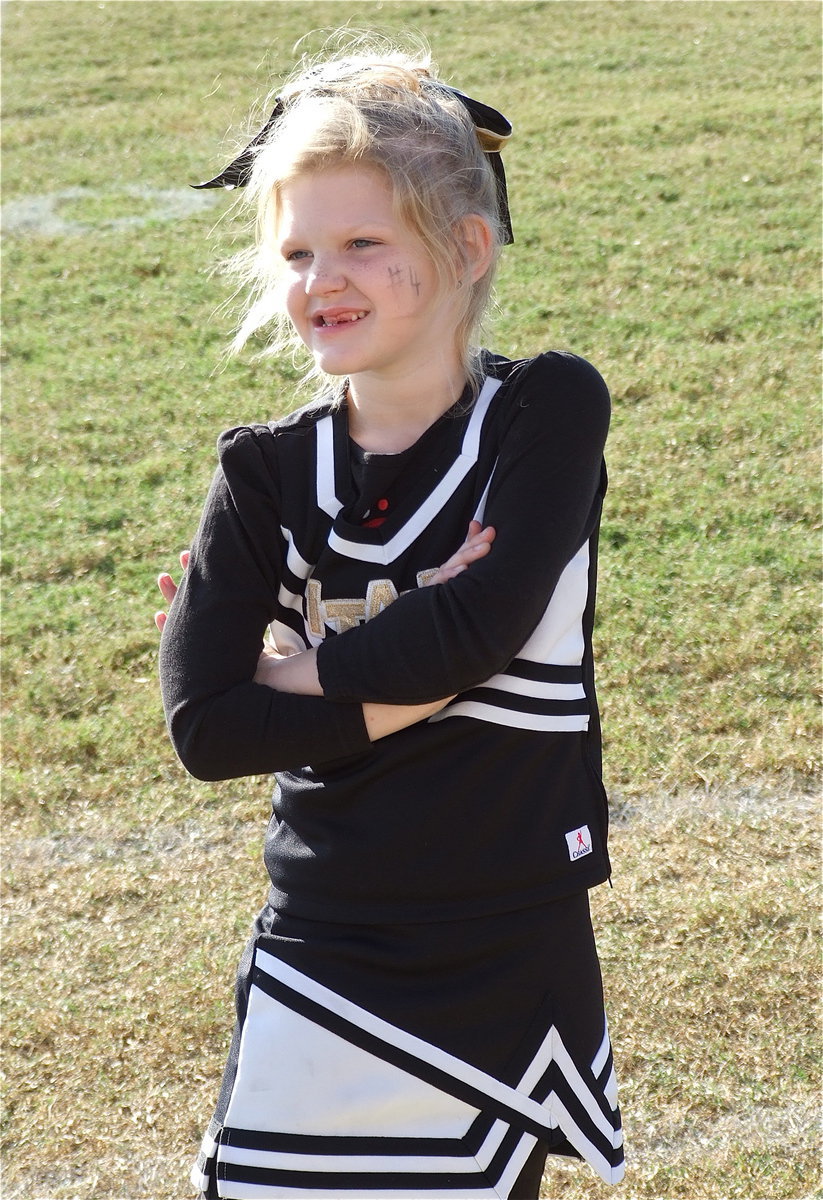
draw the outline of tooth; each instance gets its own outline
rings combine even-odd
[[[357,312],[359,313],[346,314],[342,315],[338,318],[321,317],[323,324],[327,326],[335,326],[341,323],[352,323],[364,318],[367,315],[366,312]]]

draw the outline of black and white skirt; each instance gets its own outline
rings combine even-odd
[[[248,1200],[288,1197],[323,1200],[365,1200],[448,1197],[457,1200],[515,1197],[531,1165],[551,1152],[585,1159],[603,1181],[616,1184],[624,1176],[622,1136],[616,1084],[586,893],[526,910],[463,921],[397,926],[356,926],[300,920],[264,908],[238,975],[238,1023],[218,1105],[191,1177],[204,1196]]]

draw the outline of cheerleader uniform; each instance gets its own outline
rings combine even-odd
[[[609,412],[608,393],[597,371],[574,355],[551,353],[518,363],[486,354],[484,383],[474,402],[467,394],[401,455],[369,455],[348,440],[346,405],[318,401],[270,425],[237,428],[221,436],[216,473],[181,588],[171,608],[161,643],[161,680],[171,738],[188,771],[209,780],[275,772],[276,786],[264,853],[271,888],[238,971],[236,1027],[220,1097],[192,1178],[207,1197],[483,1198],[536,1196],[546,1152],[582,1157],[608,1183],[623,1177],[622,1128],[586,890],[608,879],[607,803],[600,776],[600,738],[591,650],[597,535],[606,478],[602,457]],[[323,698],[289,695],[251,682],[266,626],[280,651],[317,647]],[[456,697],[435,716],[371,744],[364,725],[362,702],[422,704],[448,694]],[[445,584],[424,586],[463,541],[472,517],[497,530],[491,553]]]

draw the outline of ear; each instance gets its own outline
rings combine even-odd
[[[468,267],[470,279],[472,283],[482,278],[492,265],[494,254],[494,240],[491,228],[487,221],[480,214],[470,214],[461,221],[461,239],[463,243],[466,263]]]

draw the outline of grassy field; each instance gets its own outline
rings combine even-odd
[[[800,2],[456,2],[7,2],[3,4],[4,488],[4,1200],[172,1200],[189,1195],[186,1170],[213,1101],[231,1022],[230,981],[249,921],[265,894],[260,857],[269,781],[198,785],[175,762],[162,725],[157,686],[154,576],[188,543],[212,469],[220,428],[277,414],[294,402],[294,368],[244,359],[217,366],[232,329],[225,284],[210,267],[242,234],[225,198],[189,193],[187,185],[220,168],[253,103],[292,62],[298,37],[341,24],[428,35],[447,79],[506,111],[516,128],[506,155],[517,243],[506,254],[489,344],[513,356],[568,346],[594,361],[615,397],[597,641],[614,827],[615,888],[594,896],[621,1079],[629,1158],[625,1200],[786,1199],[821,1195],[819,1122],[817,709],[819,530],[819,4]],[[551,1166],[544,1196],[598,1200],[609,1192],[577,1165]]]

